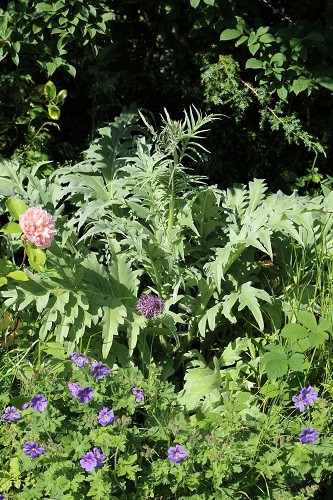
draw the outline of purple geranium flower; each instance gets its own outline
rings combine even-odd
[[[308,386],[310,387],[303,387],[300,392],[298,396],[294,396],[293,395],[292,400],[294,403],[295,408],[298,408],[300,412],[303,412],[310,405],[314,404],[314,403],[318,398],[318,394],[312,386]]]
[[[145,396],[144,391],[142,388],[138,388],[134,387],[132,389],[132,394],[135,395],[135,400],[137,403],[141,403],[139,402],[144,401]]]
[[[93,399],[94,395],[94,391],[93,389],[88,387],[83,387],[85,388],[81,388],[78,392],[78,397],[81,403],[85,403],[89,402]]]
[[[106,462],[107,457],[103,454],[99,448],[93,448],[93,452],[97,463],[96,467],[99,468],[103,467],[105,460]]]
[[[46,408],[48,403],[46,399],[43,395],[35,395],[31,400],[30,405],[32,409],[39,412],[43,412]]]
[[[318,432],[313,428],[303,428],[299,436],[299,440],[302,444],[306,444],[313,443],[318,439]]]
[[[22,409],[25,410],[30,407],[30,402],[25,402],[27,403],[22,404]]]
[[[80,385],[76,383],[70,383],[69,382],[68,387],[71,392],[73,398],[77,398],[81,389]]]
[[[85,469],[87,472],[91,472],[97,465],[97,461],[95,457],[93,452],[90,451],[81,457],[80,461],[81,467]]]
[[[5,500],[5,496],[2,494],[0,494],[0,500]]]
[[[12,423],[13,423],[20,419],[21,417],[21,415],[19,411],[13,406],[8,406],[10,407],[6,407],[3,415],[1,415],[1,418],[6,421]]]
[[[98,448],[93,448],[93,451],[90,451],[81,457],[80,462],[81,466],[88,472],[91,472],[95,467],[99,468],[103,467],[105,461],[107,457],[106,456],[102,454],[101,450]]]
[[[70,383],[69,382],[68,387],[71,392],[72,396],[74,399],[79,398],[80,402],[83,403],[89,402],[93,399],[94,395],[94,391],[92,388],[86,387],[81,387],[79,384],[75,383]]]
[[[164,309],[164,305],[165,305],[163,300],[157,296],[152,294],[143,294],[138,300],[136,306],[137,311],[141,314],[148,319],[155,317],[163,313]]]
[[[24,453],[32,458],[36,458],[43,454],[44,454],[45,448],[40,446],[37,442],[27,442],[23,445],[23,449]]]
[[[294,403],[294,407],[298,409],[299,409],[300,412],[304,412],[307,407],[307,406],[301,398],[301,396],[294,396],[293,395],[292,400]]]
[[[176,463],[180,463],[184,461],[188,456],[188,454],[181,445],[178,444],[173,447],[168,448],[168,456],[169,460]]]
[[[86,355],[82,353],[75,352],[71,355],[71,359],[74,364],[80,368],[84,367],[85,364],[89,364],[90,363],[89,359]]]
[[[302,388],[300,392],[300,396],[303,401],[306,405],[312,405],[318,398],[318,394],[315,389],[311,386],[307,387],[306,389],[306,387]]]
[[[110,370],[107,365],[95,361],[92,363],[92,367],[93,369],[90,373],[90,375],[94,377],[95,379],[99,380],[110,374]]]
[[[110,411],[107,407],[103,407],[99,412],[97,419],[99,424],[103,426],[106,426],[114,423],[114,412],[111,408]]]

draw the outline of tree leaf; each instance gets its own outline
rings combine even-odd
[[[251,58],[247,60],[245,68],[248,69],[256,69],[263,68],[263,62],[255,58]]]
[[[55,99],[56,95],[56,88],[55,84],[51,81],[48,81],[45,85],[44,90],[44,94],[48,101],[52,101]]]
[[[55,120],[59,120],[60,116],[60,111],[59,107],[53,104],[48,106],[48,113],[51,119]]]
[[[223,31],[220,36],[220,41],[225,41],[235,39],[242,35],[242,34],[239,30],[235,29],[227,29]]]

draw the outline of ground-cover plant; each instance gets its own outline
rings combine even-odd
[[[83,353],[74,352],[68,360],[61,344],[50,343],[48,352],[53,352],[52,358],[44,352],[43,360],[30,357],[33,362],[30,379],[26,379],[17,372],[12,384],[5,384],[1,404],[0,491],[7,500],[40,498],[79,499],[84,497],[97,499],[130,498],[208,498],[250,498],[267,499],[294,498],[301,500],[312,498],[321,479],[333,469],[332,438],[326,434],[332,422],[331,401],[324,399],[322,390],[309,386],[285,391],[283,399],[274,406],[274,411],[264,411],[265,395],[257,393],[248,398],[234,400],[231,392],[220,411],[199,412],[191,415],[179,404],[173,385],[161,380],[161,370],[150,364],[147,378],[131,363],[126,368],[110,367]],[[5,382],[11,376],[2,369],[1,377]]]

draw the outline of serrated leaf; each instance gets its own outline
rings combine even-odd
[[[24,201],[18,198],[9,198],[6,203],[6,205],[9,211],[11,216],[16,220],[18,220],[21,215],[28,209],[28,207]]]
[[[303,326],[298,324],[290,323],[286,325],[285,325],[281,332],[281,336],[284,338],[295,340],[301,339],[308,336],[308,332],[306,328]]]
[[[238,338],[234,341],[230,342],[223,352],[219,360],[219,363],[221,367],[231,366],[242,357],[239,355],[248,349],[248,341],[246,338],[240,339],[242,338]]]
[[[186,406],[189,411],[195,409],[199,405],[201,400],[214,389],[219,388],[221,384],[221,376],[218,361],[214,358],[215,369],[213,370],[199,362],[197,363],[201,366],[197,368],[192,368],[188,369],[185,375],[185,385],[183,391],[180,392],[179,397],[179,403]]]
[[[41,350],[47,354],[56,358],[64,360],[66,358],[64,350],[64,346],[59,342],[48,342],[44,344],[42,344]]]
[[[298,322],[306,328],[311,331],[316,331],[317,329],[317,322],[315,317],[314,314],[309,312],[310,311],[301,310],[296,314],[297,320]]]
[[[306,368],[304,364],[304,356],[300,353],[295,353],[288,359],[288,363],[291,371],[299,372],[303,372],[305,369]]]
[[[113,338],[118,332],[119,325],[122,325],[127,314],[127,310],[126,308],[119,299],[112,299],[107,306],[103,306],[102,331],[103,340],[102,353],[104,358],[106,358],[112,346]]]
[[[268,379],[275,379],[286,375],[288,371],[288,367],[287,356],[283,349],[277,346],[271,346],[271,350],[268,352],[266,352],[262,358],[262,362],[266,365],[266,370]]]

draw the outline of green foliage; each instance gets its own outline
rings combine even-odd
[[[27,368],[22,359],[13,379],[13,370],[6,370],[14,353],[7,353],[2,369],[3,387],[1,408],[11,405],[18,407],[38,393],[44,395],[48,402],[46,410],[40,413],[29,408],[21,412],[21,418],[15,423],[2,422],[3,438],[0,447],[0,461],[3,471],[0,481],[0,490],[14,500],[31,498],[32,490],[34,496],[71,499],[88,498],[157,498],[212,498],[220,497],[241,499],[245,494],[251,498],[266,498],[259,492],[268,490],[272,498],[298,498],[303,500],[312,498],[322,477],[332,471],[332,438],[324,436],[332,421],[329,408],[321,395],[306,416],[297,415],[290,407],[290,396],[294,391],[284,387],[280,401],[266,413],[262,411],[262,396],[253,394],[237,385],[236,371],[240,377],[242,372],[230,366],[221,371],[225,384],[222,403],[217,406],[216,390],[206,397],[211,401],[199,413],[191,415],[177,402],[177,397],[171,384],[162,381],[160,370],[150,364],[147,378],[133,365],[122,368],[113,365],[111,374],[101,380],[95,380],[89,375],[91,367],[78,368],[66,359],[61,343],[41,342],[29,377],[25,378]],[[80,466],[80,458],[95,447],[100,448],[107,458],[102,468],[87,472]],[[72,398],[67,386],[68,380],[94,389],[94,397],[88,404]],[[297,442],[297,435],[305,422],[316,427],[322,436],[315,444],[304,445]],[[22,447],[25,442],[34,440],[45,448],[45,454],[33,460],[22,452]],[[181,463],[173,463],[168,460],[167,449],[181,443],[188,453],[188,458]],[[98,423],[97,416],[102,406],[114,410],[115,422],[104,427]],[[225,363],[230,364],[240,358],[244,342],[229,347]],[[136,403],[131,390],[133,386],[143,388],[145,396],[143,402]]]
[[[82,0],[76,0],[68,4],[63,0],[52,2],[48,0],[42,2],[38,0],[31,2],[21,0],[17,2],[9,2],[6,9],[0,9],[1,22],[0,29],[0,35],[2,42],[0,49],[0,60],[9,56],[17,67],[21,58],[29,57],[35,60],[36,64],[46,71],[48,76],[52,75],[58,67],[63,67],[74,77],[76,73],[76,67],[67,59],[74,42],[78,48],[90,43],[92,50],[98,51],[98,46],[94,39],[100,34],[106,35],[108,30],[106,23],[114,18],[113,10],[109,8],[104,0],[91,1],[87,8]]]

